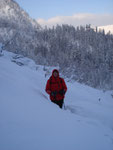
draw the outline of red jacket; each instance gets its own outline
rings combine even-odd
[[[64,99],[64,94],[60,94],[60,91],[63,90],[64,90],[65,93],[67,91],[67,87],[65,83],[64,79],[59,77],[59,73],[58,70],[54,69],[56,70],[53,70],[52,75],[47,82],[46,86],[46,90],[45,88],[46,92],[50,95],[50,99],[53,101],[56,100],[60,100]],[[53,72],[56,71],[57,71],[58,75],[58,77],[54,77]],[[56,92],[56,95],[54,96],[51,95],[52,92]]]

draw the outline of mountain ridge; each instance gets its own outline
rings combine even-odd
[[[3,43],[3,48],[16,53],[20,53],[27,56],[31,57],[34,55],[33,51],[36,46],[38,41],[36,36],[36,32],[41,29],[41,26],[33,19],[20,7],[18,3],[13,0],[0,0],[0,43]]]
[[[20,27],[24,27],[22,25],[23,23],[25,27],[29,26],[30,28],[30,26],[36,28],[40,28],[40,25],[33,19],[29,17],[28,13],[27,13],[20,7],[18,3],[13,0],[0,0],[0,19],[5,20],[6,22],[6,20],[14,23],[18,26],[19,25]]]

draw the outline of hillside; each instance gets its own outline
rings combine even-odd
[[[29,52],[32,58],[33,53],[32,55],[31,47],[34,48],[37,43],[36,44],[37,39],[35,33],[37,31],[41,29],[40,25],[27,14],[14,0],[0,0],[0,43],[3,43],[4,45],[4,49],[6,48],[10,51],[17,53],[20,53],[24,55],[29,55]]]
[[[101,26],[97,28],[102,30],[103,29],[104,29],[106,34],[110,32],[112,35],[113,33],[113,25],[109,25],[105,26]]]
[[[68,79],[65,78],[68,89],[65,100],[65,105],[66,109],[62,110],[57,106],[49,101],[48,95],[45,92],[45,86],[46,82],[50,75],[45,78],[45,71],[43,71],[43,67],[35,64],[33,61],[20,55],[18,55],[5,51],[1,54],[4,55],[0,57],[0,150],[38,150],[76,150],[112,150],[113,146],[113,99],[111,95],[113,93],[110,91],[105,92],[80,84],[76,82],[68,82]],[[50,71],[53,68],[45,68]]]
[[[30,17],[17,3],[13,0],[0,0],[0,16],[1,24],[0,22],[1,27],[3,24],[3,27],[9,27],[9,25],[12,25],[17,28],[17,27],[20,28],[25,28],[23,29],[30,28],[28,29],[35,28],[40,28],[40,27],[36,21],[31,18]]]

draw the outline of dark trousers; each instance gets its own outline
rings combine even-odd
[[[57,100],[51,101],[56,104],[61,108],[62,108],[64,102],[63,98],[62,100]]]

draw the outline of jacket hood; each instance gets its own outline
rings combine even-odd
[[[56,69],[55,68],[52,72],[52,76],[54,76],[53,73],[56,72],[58,73],[58,78],[59,76],[59,71]]]

